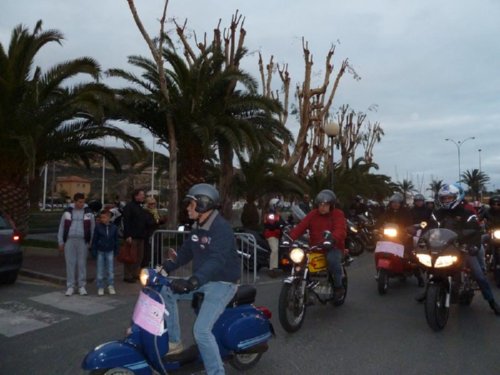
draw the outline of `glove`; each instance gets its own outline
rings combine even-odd
[[[190,292],[198,288],[199,282],[197,278],[193,276],[188,279],[173,279],[170,286],[173,292],[177,294],[185,294]]]
[[[154,270],[156,270],[154,271],[162,276],[167,277],[168,275],[164,268],[162,267],[164,266],[158,265],[157,265]]]
[[[479,250],[479,248],[477,246],[473,245],[468,245],[467,248],[468,254],[471,256],[476,256],[478,254]]]

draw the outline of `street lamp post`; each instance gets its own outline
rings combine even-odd
[[[340,125],[334,122],[326,122],[324,125],[324,130],[327,135],[330,139],[331,149],[331,185],[332,191],[334,188],[334,138],[339,135],[340,129]]]
[[[461,178],[461,161],[460,150],[462,145],[468,140],[475,139],[475,137],[473,136],[471,137],[465,138],[465,139],[460,141],[456,141],[450,138],[446,138],[445,141],[449,141],[453,143],[454,143],[457,148],[458,158],[458,182],[460,182]]]

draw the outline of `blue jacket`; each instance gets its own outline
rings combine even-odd
[[[91,250],[93,256],[97,256],[97,252],[101,251],[104,252],[108,252],[113,251],[117,256],[119,248],[118,229],[116,225],[112,223],[106,225],[102,223],[98,223],[95,228],[93,237]]]
[[[197,277],[201,286],[210,281],[236,282],[241,278],[240,262],[237,254],[234,233],[230,224],[215,210],[205,223],[201,226],[195,223],[188,237],[177,252],[177,257],[175,263],[171,261],[165,262],[164,267],[168,273],[193,260],[193,276]]]

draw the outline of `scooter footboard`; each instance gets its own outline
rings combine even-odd
[[[86,355],[81,365],[82,369],[89,371],[93,370],[119,368],[125,368],[139,375],[151,375],[152,373],[151,369],[146,360],[134,347],[121,341],[113,341],[99,345]]]
[[[272,333],[269,320],[254,308],[249,306],[246,310],[239,313],[238,316],[233,317],[232,322],[224,327],[225,332],[222,338],[223,345],[229,350],[238,352],[239,351],[243,351],[265,342],[271,338]]]

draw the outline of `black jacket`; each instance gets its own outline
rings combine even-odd
[[[148,228],[152,226],[152,217],[138,202],[133,200],[126,205],[123,211],[123,219],[124,229],[123,236],[125,239],[129,237],[133,239],[146,239],[148,231],[147,233]]]
[[[440,225],[440,227],[452,230],[457,233],[459,242],[469,245],[473,245],[479,247],[481,243],[481,230],[477,218],[473,212],[468,210],[463,205],[459,205],[453,209],[446,209],[440,208],[435,212],[435,216]]]

